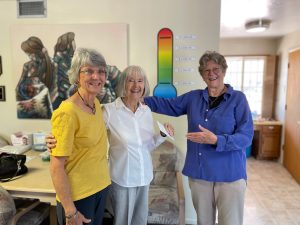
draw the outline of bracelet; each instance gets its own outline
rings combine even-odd
[[[65,215],[66,220],[71,220],[76,218],[78,214],[78,210],[76,209],[75,213],[69,215]]]

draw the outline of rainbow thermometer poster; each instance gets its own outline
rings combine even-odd
[[[168,98],[172,98],[177,96],[177,92],[176,89],[173,84],[173,34],[171,30],[167,28],[163,28],[158,32],[157,39],[157,81],[158,83],[154,89],[153,94],[154,96]]]

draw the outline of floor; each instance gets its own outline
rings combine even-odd
[[[283,166],[275,161],[257,160],[251,157],[247,160],[248,178],[248,183],[246,195],[244,221],[244,225],[300,225],[300,186]]]
[[[244,221],[244,225],[300,225],[300,186],[283,166],[275,161],[258,160],[251,157],[247,159],[248,181],[245,204]]]

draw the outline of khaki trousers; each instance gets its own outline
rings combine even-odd
[[[246,186],[246,182],[243,178],[234,182],[210,182],[202,180],[189,178],[189,184],[191,191],[193,204],[197,214],[197,225],[215,225],[216,219],[216,211],[218,211],[218,225],[243,225],[244,202]]]

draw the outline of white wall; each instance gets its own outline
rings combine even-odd
[[[17,1],[7,0],[0,0],[0,55],[2,56],[3,68],[3,73],[0,77],[0,85],[6,86],[6,102],[0,102],[0,135],[8,138],[10,134],[21,130],[31,132],[41,130],[50,131],[50,120],[43,120],[17,119],[15,91],[16,83],[20,74],[13,74],[14,63],[12,60],[12,55],[10,43],[11,38],[10,27],[15,24],[19,25],[24,24],[78,24],[101,23],[127,23],[129,28],[129,41],[128,64],[136,64],[142,66],[147,73],[150,80],[150,84],[153,89],[156,83],[156,39],[158,31],[165,26],[173,30],[174,36],[187,35],[195,35],[196,39],[188,41],[181,39],[174,39],[174,45],[191,45],[195,47],[195,50],[187,51],[174,51],[174,56],[194,56],[196,60],[188,62],[174,62],[174,67],[189,67],[195,71],[191,73],[178,73],[174,74],[174,81],[194,81],[195,83],[191,85],[187,85],[177,86],[178,94],[181,94],[191,89],[195,89],[204,86],[197,72],[197,63],[199,58],[206,49],[214,50],[218,50],[219,43],[220,13],[220,0],[209,1],[203,0],[155,0],[151,1],[129,0],[118,1],[116,0],[101,0],[103,1],[89,0],[82,1],[76,0],[55,0],[47,1],[48,10],[48,14],[47,18],[24,19],[18,19],[16,5]],[[184,136],[186,132],[186,117],[173,119],[157,116],[161,121],[168,120],[175,125],[176,133],[176,144],[185,155],[186,150],[186,142]],[[185,178],[186,210],[186,223],[196,223],[196,217],[192,205],[188,186]],[[93,35],[93,33],[89,33],[85,35]]]
[[[276,54],[277,47],[278,43],[278,38],[225,38],[220,40],[220,52],[225,55],[272,55]]]

